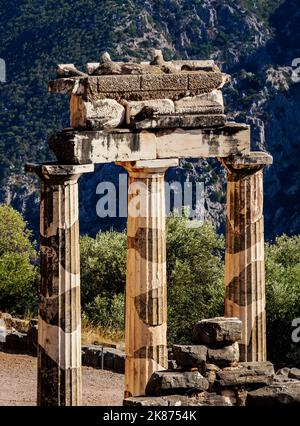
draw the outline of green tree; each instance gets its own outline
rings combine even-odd
[[[266,308],[267,316],[267,320],[268,358],[279,367],[286,365],[300,365],[300,351],[299,344],[292,343],[292,319],[300,317],[300,236],[289,237],[284,235],[277,238],[274,244],[266,244],[266,296],[267,304]]]
[[[124,298],[126,275],[126,234],[112,231],[98,233],[95,239],[87,236],[83,236],[80,243],[81,251],[81,277],[82,299],[82,307],[85,317],[93,324],[99,327],[108,334],[115,332],[123,332],[124,328],[124,317],[125,313]]]
[[[31,263],[36,257],[36,252],[34,247],[30,240],[30,232],[27,228],[27,224],[19,213],[11,207],[2,204],[0,207],[0,309],[9,311],[11,313],[23,315],[28,312],[35,312],[37,304],[37,268]]]
[[[191,330],[194,323],[202,319],[222,315],[224,302],[224,268],[222,259],[224,247],[224,238],[217,235],[215,228],[211,223],[207,222],[198,227],[189,227],[193,223],[183,217],[170,217],[167,222],[167,264],[168,286],[168,337],[169,343],[182,343],[189,342],[191,337]]]

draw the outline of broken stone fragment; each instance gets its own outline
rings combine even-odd
[[[222,92],[219,90],[213,90],[212,92],[194,96],[185,97],[175,102],[175,113],[178,114],[224,114],[224,105]]]
[[[215,364],[219,366],[230,366],[236,364],[239,360],[239,346],[237,342],[234,343],[226,346],[222,348],[213,348],[215,349],[208,348],[207,359],[209,363]]]
[[[175,394],[183,394],[199,392],[208,389],[209,385],[208,381],[197,371],[190,372],[172,371],[159,371],[152,374],[146,387],[146,395],[157,396]]]
[[[207,352],[207,347],[199,345],[173,345],[173,351],[174,357],[178,366],[182,367],[183,369],[198,368],[206,362]]]
[[[73,77],[82,77],[87,75],[76,68],[74,64],[58,64],[56,70],[56,75],[58,79],[62,78]]]
[[[276,372],[276,376],[282,377],[286,377],[286,379],[289,375],[290,369],[286,367],[282,368]]]
[[[132,101],[126,102],[125,109],[126,107],[126,124],[130,124],[132,118],[137,116],[137,115],[141,114],[144,108],[150,108],[153,110],[153,114],[162,115],[166,115],[173,114],[175,110],[174,103],[171,99],[158,99],[156,100],[136,101]]]
[[[213,345],[228,344],[233,343],[240,340],[242,335],[242,322],[237,318],[233,318],[218,317],[210,319],[205,319],[195,324],[194,329],[193,327],[192,341],[197,344],[206,344]]]
[[[157,116],[138,121],[140,120],[133,118],[131,122],[132,127],[136,129],[152,129],[185,128],[210,128],[221,127],[225,125],[226,121],[226,116],[221,114],[217,115],[206,115],[173,115]]]
[[[237,387],[241,386],[252,389],[267,385],[273,384],[274,372],[274,368],[271,362],[246,362],[244,363],[239,363],[237,367],[228,367],[217,371],[216,376],[217,380],[216,383],[217,387],[221,389],[228,387]]]
[[[196,396],[189,397],[184,395],[180,395],[156,396],[151,396],[131,397],[124,400],[123,405],[126,406],[232,406],[232,403],[226,398],[221,395],[218,395],[215,393],[202,392]]]
[[[130,397],[125,399],[123,403],[124,406],[188,406],[190,401],[189,397],[182,395],[170,395],[166,396],[150,396]]]
[[[276,384],[265,387],[249,392],[247,396],[246,403],[247,406],[285,406],[287,405],[300,407],[300,381],[292,381],[288,383]]]
[[[89,128],[90,130],[94,129],[98,130],[111,128],[115,128],[123,124],[125,116],[125,108],[116,101],[112,99],[107,99],[91,102],[85,102],[81,97],[72,95],[70,103],[70,124],[73,129],[82,128]],[[96,122],[96,126],[92,125]]]
[[[298,368],[291,368],[289,371],[288,377],[294,379],[300,380],[300,369]]]
[[[214,364],[213,364],[206,363],[201,366],[201,370],[200,371],[203,376],[208,380],[209,384],[209,392],[211,392],[213,390],[215,381],[216,381],[216,374],[220,369],[220,367]]]

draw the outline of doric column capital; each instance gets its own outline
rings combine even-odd
[[[132,177],[137,177],[141,178],[145,177],[149,178],[153,175],[157,176],[159,173],[163,175],[169,167],[176,167],[179,163],[179,159],[157,159],[155,160],[142,160],[131,162],[116,162],[116,164],[124,167]]]
[[[51,163],[48,163],[36,164],[30,163],[25,165],[25,171],[31,173],[35,173],[43,182],[48,183],[53,185],[57,184],[58,185],[67,183],[69,184],[76,183],[81,175],[84,173],[89,173],[94,171],[94,164],[76,165],[63,165],[55,162]]]
[[[273,162],[273,157],[269,154],[264,152],[254,151],[247,155],[239,156],[238,155],[224,158],[220,158],[219,160],[224,166],[230,175],[235,176],[239,178],[244,176],[248,176],[261,170],[267,165],[271,165]]]

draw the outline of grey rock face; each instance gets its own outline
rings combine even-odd
[[[193,330],[192,341],[197,344],[218,344],[222,343],[226,344],[233,343],[241,339],[242,327],[241,321],[237,318],[231,318],[217,317],[215,318],[202,320],[195,325]]]
[[[286,406],[284,405],[300,406],[300,381],[293,381],[289,383],[279,384],[266,387],[249,392],[247,396],[246,405],[251,406]]]
[[[157,396],[175,394],[183,394],[203,391],[208,389],[209,385],[208,381],[197,371],[193,372],[167,371],[160,371],[152,374],[152,375],[147,385],[146,390],[146,395]]]
[[[215,364],[219,366],[230,366],[239,361],[239,346],[237,342],[236,342],[231,345],[228,345],[222,348],[213,349],[209,348],[208,349],[208,354],[207,359],[209,363]]]
[[[174,357],[178,366],[182,367],[183,369],[196,368],[200,367],[206,360],[207,354],[207,347],[200,345],[173,345],[173,351]]]

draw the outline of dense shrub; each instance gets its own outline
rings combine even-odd
[[[124,295],[126,275],[126,234],[113,231],[98,233],[95,239],[87,236],[81,237],[81,277],[82,299],[82,309],[87,318],[90,322],[104,331],[110,329],[110,331],[123,331],[124,327]]]
[[[7,311],[14,314],[23,315],[27,313],[35,313],[37,306],[37,268],[30,263],[37,256],[34,247],[30,241],[30,231],[27,229],[26,224],[21,215],[11,207],[2,204],[0,207],[0,310]]]
[[[291,335],[293,330],[292,323],[293,319],[300,318],[300,236],[288,237],[284,235],[277,238],[274,244],[266,244],[266,294],[267,304],[266,308],[267,314],[268,357],[278,366],[289,365],[296,365],[300,366],[300,344],[293,343]]]
[[[214,316],[223,312],[223,266],[221,258],[221,254],[223,247],[223,238],[219,237],[211,224],[207,223],[197,228],[192,228],[188,226],[191,222],[184,218],[172,217],[167,220],[167,261],[168,283],[168,334],[170,342],[188,340],[191,325],[200,318]],[[110,327],[118,331],[123,328],[124,320],[124,300],[122,296],[125,286],[126,258],[126,234],[112,231],[98,234],[95,239],[88,237],[81,238],[82,290],[83,309],[88,318],[96,325],[106,329]]]
[[[168,286],[168,342],[189,342],[191,327],[198,320],[224,314],[224,293],[222,252],[224,248],[224,241],[222,237],[218,236],[214,227],[208,222],[196,228],[190,228],[191,222],[184,218],[170,217],[167,223],[167,264]]]

